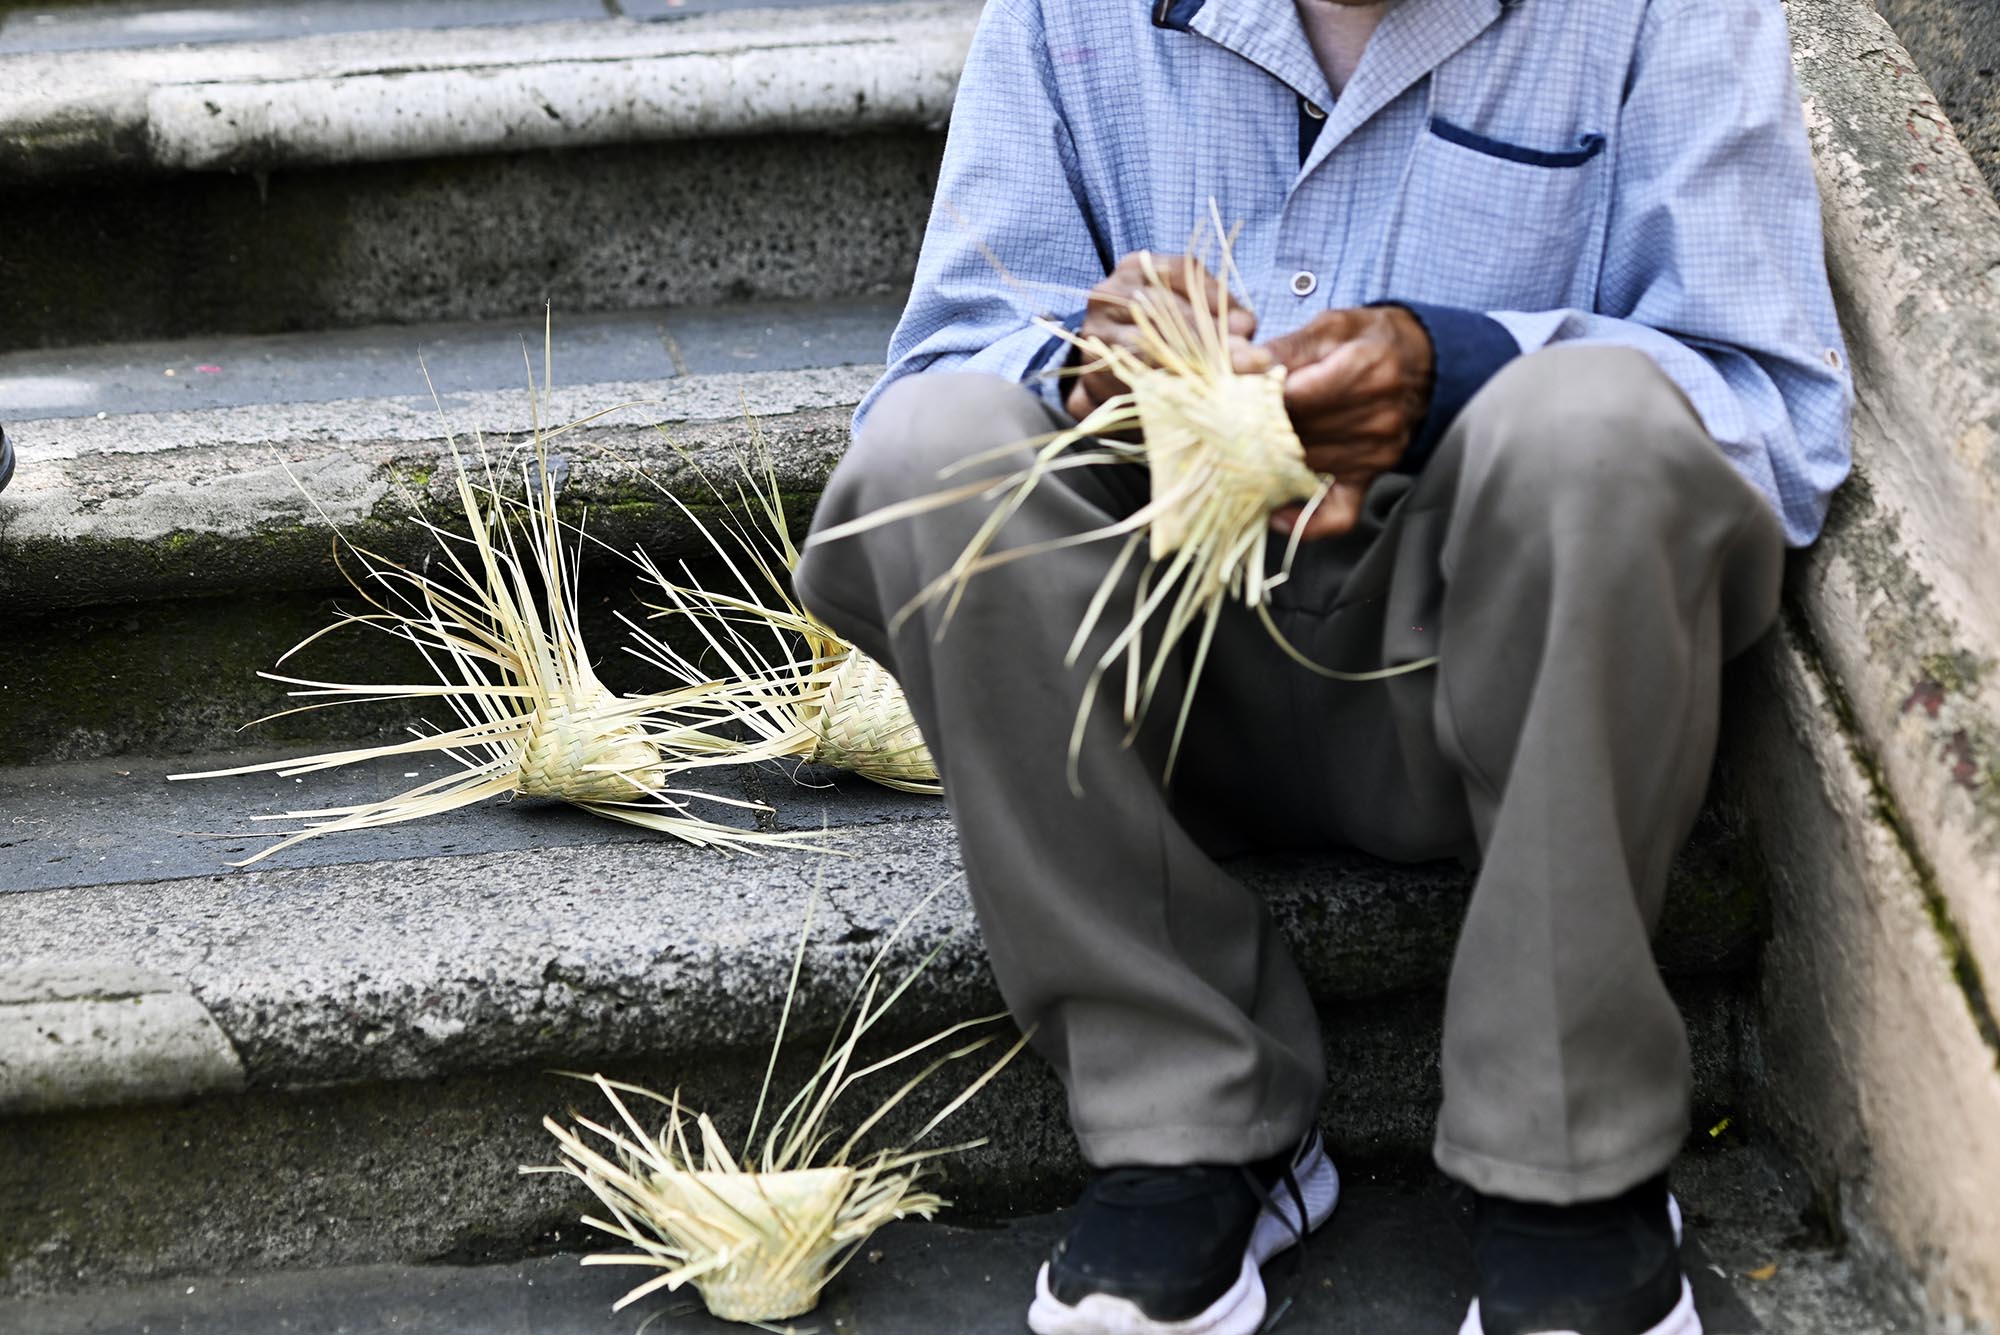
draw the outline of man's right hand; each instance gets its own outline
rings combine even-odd
[[[1202,264],[1179,255],[1136,251],[1123,257],[1113,271],[1090,293],[1081,335],[1130,351],[1150,363],[1138,347],[1139,330],[1133,315],[1134,305],[1175,301],[1190,322],[1197,318],[1192,293],[1204,293],[1211,321],[1222,300],[1222,286]],[[1128,387],[1109,369],[1097,368],[1073,378],[1064,400],[1067,411],[1079,421]],[[1257,326],[1253,311],[1231,299],[1227,320],[1231,346],[1246,353]],[[1084,354],[1072,347],[1069,364],[1079,366]]]

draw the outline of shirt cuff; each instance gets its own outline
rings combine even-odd
[[[1022,382],[1059,412],[1066,413],[1065,407],[1069,378],[1060,374],[1067,360],[1070,343],[1058,335],[1051,334],[1032,356],[1021,374]],[[1073,334],[1080,333],[1088,311],[1081,309],[1055,320]]]
[[[1427,413],[1394,471],[1414,474],[1423,468],[1463,407],[1506,363],[1522,353],[1521,346],[1507,327],[1483,312],[1463,308],[1393,300],[1371,304],[1401,307],[1417,319],[1428,335],[1433,346],[1434,381]]]

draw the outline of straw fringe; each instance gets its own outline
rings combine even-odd
[[[415,646],[438,676],[435,683],[383,685],[318,681],[265,672],[263,677],[298,687],[291,695],[316,701],[285,713],[365,701],[443,701],[458,718],[457,728],[412,730],[415,740],[172,777],[192,780],[271,771],[290,777],[392,757],[442,753],[461,769],[390,797],[339,808],[294,811],[256,819],[306,822],[302,827],[238,864],[243,867],[313,837],[421,819],[505,795],[562,799],[602,816],[675,836],[696,845],[735,850],[818,847],[818,837],[746,829],[702,812],[769,807],[680,787],[681,775],[716,762],[717,729],[735,718],[741,703],[730,684],[689,680],[676,690],[626,698],[604,688],[592,669],[578,622],[574,552],[583,533],[558,519],[546,445],[541,418],[532,388],[533,459],[521,469],[525,487],[518,499],[503,494],[482,440],[470,461],[447,428],[456,497],[465,532],[452,531],[419,513],[419,522],[437,541],[431,575],[353,545],[335,526],[336,558],[370,611],[345,615],[288,652],[285,659],[333,631],[354,627],[379,630]]]
[[[706,588],[683,561],[678,580],[666,575],[642,550],[634,555],[643,576],[666,601],[648,604],[653,619],[684,618],[696,629],[707,651],[725,669],[738,712],[744,759],[788,759],[837,767],[895,789],[926,795],[941,794],[938,770],[900,687],[886,668],[809,613],[792,596],[789,577],[799,563],[774,465],[754,422],[752,448],[737,460],[740,476],[733,489],[734,509],[762,517],[756,526],[724,517],[711,525],[670,491],[654,482],[722,560],[735,587],[730,593]],[[708,675],[702,666],[640,626],[631,651],[685,686]],[[733,497],[689,459],[688,464],[726,505]]]

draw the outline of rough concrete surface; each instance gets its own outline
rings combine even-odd
[[[888,957],[893,970],[939,952],[895,1013],[899,1032],[915,1034],[1000,1007],[959,883],[955,845],[940,805],[849,779],[795,792],[774,772],[719,777],[771,801],[794,829],[830,829],[836,854],[723,858],[534,803],[484,807],[453,820],[302,846],[284,869],[225,871],[216,862],[255,844],[183,839],[182,829],[228,828],[274,806],[338,801],[406,779],[399,767],[303,786],[268,776],[166,787],[163,762],[107,762],[0,772],[0,807],[10,821],[0,860],[7,934],[0,974],[18,976],[115,960],[174,980],[205,1007],[242,1059],[248,1090],[237,1095],[0,1119],[0,1288],[23,1291],[153,1273],[512,1254],[561,1226],[568,1210],[552,1183],[514,1184],[511,1166],[546,1154],[538,1120],[578,1096],[539,1068],[606,1067],[662,1088],[684,1087],[718,1109],[748,1106],[782,999],[805,900],[821,897],[792,1023],[800,1043],[815,1045],[896,923],[942,885]],[[1323,1114],[1343,1153],[1420,1154],[1437,1098],[1438,987],[1468,886],[1456,866],[1396,868],[1354,856],[1248,860],[1239,869],[1272,903],[1324,1008],[1331,1083]],[[1741,1113],[1751,1093],[1739,1083],[1748,1018],[1740,969],[1756,933],[1760,893],[1721,814],[1713,812],[1677,872],[1662,949],[1692,1033],[1701,1126]],[[1079,1172],[1059,1087],[1028,1057],[963,1116],[958,1134],[995,1138],[952,1171],[953,1192],[983,1209],[1048,1208]],[[197,1227],[184,1219],[188,1198],[211,1203]]]
[[[895,298],[866,297],[588,313],[528,312],[511,319],[255,336],[215,336],[0,354],[0,420],[11,422],[406,397],[493,391],[520,394],[539,373],[546,332],[554,354],[556,377],[564,386],[648,382],[732,372],[774,372],[881,363],[902,303]]]
[[[1793,588],[1794,598],[1897,810],[1977,971],[2000,979],[2000,697],[1981,682],[2000,662],[2000,376],[2000,211],[1884,22],[1856,0],[1792,0],[1826,214],[1829,267],[1839,292],[1857,381],[1856,474]]]
[[[212,594],[342,588],[330,525],[379,554],[408,563],[420,560],[437,542],[417,521],[420,504],[448,518],[455,508],[447,430],[472,450],[479,434],[497,459],[518,458],[532,419],[527,392],[447,394],[442,403],[409,397],[10,423],[19,461],[16,481],[0,498],[0,612],[29,612]],[[845,445],[850,407],[879,372],[866,366],[688,376],[671,381],[559,388],[542,403],[543,422],[562,423],[616,409],[560,441],[570,472],[561,500],[572,519],[589,509],[591,531],[615,553],[642,541],[659,561],[701,549],[689,525],[660,498],[660,484],[696,502],[709,493],[680,452],[731,473],[754,423],[787,493],[815,493]]]
[[[1746,683],[1766,707],[1745,713],[1732,745],[1746,758],[1742,796],[1771,864],[1774,928],[1763,954],[1757,1061],[1748,1077],[1758,1117],[1790,1140],[1863,1254],[1883,1261],[1888,1283],[1903,1266],[1943,1330],[1990,1329],[2000,1324],[2000,1079],[1990,1038],[1953,969],[1954,942],[1935,906],[1935,889],[1885,814],[1881,779],[1858,764],[1851,737],[1829,722],[1836,712],[1820,670],[1790,633],[1770,638],[1756,654],[1759,677]]]
[[[541,1119],[600,1107],[588,1088],[542,1068],[525,1067],[496,1073],[307,1090],[257,1091],[227,1097],[0,1121],[0,1295],[45,1292],[158,1275],[405,1261],[513,1258],[570,1237],[579,1202],[566,1180],[516,1177],[516,1167],[553,1160]],[[1438,997],[1418,994],[1341,1004],[1327,1013],[1324,1031],[1331,1082],[1320,1121],[1342,1159],[1418,1159],[1428,1151],[1438,1097]],[[1068,1128],[1062,1091],[1046,1066],[1026,1053],[940,1130],[941,1143],[988,1142],[940,1163],[945,1194],[975,1216],[1050,1209],[1072,1197],[1084,1170]],[[757,1017],[742,1016],[738,1046],[720,1051],[691,1046],[610,1063],[564,1053],[561,1069],[595,1071],[683,1097],[717,1113],[726,1134],[741,1137],[743,1116],[754,1104],[777,1014],[775,1003]],[[1736,1077],[1745,1007],[1735,988],[1696,981],[1675,986],[1697,1052],[1695,1148],[1726,1118],[1742,1119],[1750,1093]],[[966,1069],[896,1113],[877,1130],[885,1145],[907,1137],[974,1071]],[[940,1015],[907,997],[881,1052],[926,1035],[936,1021],[968,1019],[973,1010]],[[793,1089],[804,1077],[797,1054],[819,1054],[809,1017],[794,1033],[793,1064],[780,1070],[778,1088]]]
[[[665,25],[614,19],[429,31],[352,32],[214,47],[0,54],[0,175],[17,179],[112,167],[164,170],[242,170],[668,140],[733,134],[865,129],[891,125],[943,125],[978,7],[963,0],[922,0],[918,3],[724,11]]]
[[[1993,189],[2000,192],[2000,7],[1992,0],[1876,0],[1876,5],[1917,60],[1921,70]]]
[[[274,333],[382,323],[521,318],[553,301],[557,314],[750,300],[805,300],[903,292],[913,271],[943,138],[928,130],[904,129],[837,135],[772,135],[247,173],[203,173],[134,180],[87,178],[8,187],[9,243],[0,250],[0,350],[227,333]]]
[[[0,1116],[112,1104],[154,1102],[236,1088],[242,1084],[242,1066],[216,1023],[183,983],[170,977],[144,973],[112,960],[92,966],[47,969],[13,966],[0,971]]]
[[[645,20],[680,19],[719,11],[795,7],[822,8],[827,0],[483,0],[476,6],[442,6],[422,0],[232,0],[226,7],[188,8],[168,0],[50,0],[0,7],[0,54],[127,49],[269,41],[334,33],[451,29],[619,17]]]
[[[729,1328],[706,1317],[685,1293],[658,1297],[617,1315],[609,1307],[631,1282],[629,1273],[576,1264],[589,1241],[571,1224],[549,1240],[564,1253],[502,1265],[383,1266],[166,1281],[51,1300],[0,1303],[0,1321],[40,1335],[270,1335],[360,1335],[409,1329],[445,1335],[627,1335],[645,1320],[659,1335],[717,1335]],[[1281,1335],[1432,1335],[1455,1327],[1471,1291],[1464,1202],[1439,1180],[1412,1166],[1348,1163],[1339,1210],[1298,1261],[1280,1260],[1265,1275],[1271,1291],[1293,1303],[1274,1330]],[[1884,1335],[1917,1328],[1858,1284],[1845,1260],[1800,1229],[1797,1182],[1749,1149],[1685,1160],[1679,1186],[1692,1226],[1686,1262],[1709,1335]],[[1061,1216],[1035,1215],[982,1225],[953,1210],[936,1223],[903,1222],[878,1233],[800,1327],[896,1335],[1015,1335],[1038,1263],[1062,1227]]]
[[[508,23],[541,23],[606,17],[608,7],[603,0],[483,0],[476,8],[452,9],[412,0],[341,0],[337,3],[314,3],[310,0],[254,0],[216,8],[190,9],[172,3],[123,0],[54,0],[50,3],[11,4],[0,9],[0,55],[176,46],[228,42],[267,41],[342,32],[387,32],[399,29],[492,26]]]
[[[38,968],[90,968],[112,959],[186,982],[241,1055],[251,1084],[272,1087],[411,1078],[568,1060],[737,1047],[780,1002],[799,920],[816,885],[825,900],[798,1007],[815,1024],[834,1014],[889,929],[940,887],[893,957],[904,967],[935,947],[944,950],[909,1003],[916,1023],[999,1008],[961,884],[955,840],[940,802],[881,793],[852,777],[827,790],[791,789],[776,774],[718,775],[715,792],[762,796],[777,806],[777,829],[832,829],[832,854],[718,855],[533,804],[487,807],[453,820],[299,847],[289,869],[224,869],[225,849],[258,848],[254,840],[187,841],[184,829],[244,829],[251,815],[288,803],[352,800],[360,780],[320,788],[267,777],[186,787],[150,802],[162,765],[130,782],[99,767],[100,782],[37,793],[34,779],[0,781],[16,832],[0,852],[0,886],[65,885],[5,895],[6,959]],[[1347,853],[1244,861],[1242,873],[1271,903],[1317,995],[1332,1004],[1441,986],[1469,878],[1450,864],[1399,868]],[[1677,977],[1739,971],[1757,929],[1759,894],[1713,819],[1678,867],[1661,956]],[[374,792],[420,782],[377,768]],[[212,875],[159,877],[204,857]],[[106,875],[107,838],[126,843]]]

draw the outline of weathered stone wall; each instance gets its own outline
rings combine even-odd
[[[1864,0],[1790,0],[1796,61],[1823,194],[1827,255],[1856,377],[1855,468],[1819,545],[1794,565],[1785,633],[1763,651],[1764,706],[1738,747],[1772,880],[1774,932],[1765,962],[1765,1116],[1801,1151],[1852,1235],[1870,1252],[1902,1263],[1942,1329],[2000,1328],[2000,1036],[1992,989],[2000,977],[2000,653],[2000,208],[1908,54]]]

